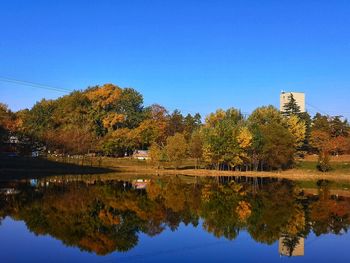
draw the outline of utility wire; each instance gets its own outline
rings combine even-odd
[[[0,82],[15,84],[25,86],[54,91],[62,93],[69,93],[73,91],[73,90],[57,87],[44,84],[37,83],[29,81],[20,80],[12,78],[1,76],[0,77]],[[306,103],[306,105],[311,107],[317,111],[327,116],[331,116],[333,115],[329,114],[321,109],[309,103]],[[193,114],[196,113],[192,110],[184,109],[181,110],[183,110]],[[241,113],[245,116],[249,116],[249,113],[245,112]],[[172,108],[177,109],[177,107],[170,107]]]
[[[321,113],[327,116],[331,116],[331,115],[317,107],[309,103],[306,103],[307,105],[315,109],[316,111]]]
[[[0,82],[2,82],[20,85],[25,86],[33,87],[36,88],[49,90],[64,93],[68,93],[73,91],[68,89],[57,87],[56,87],[44,84],[41,84],[33,82],[20,80],[6,77],[0,76]]]

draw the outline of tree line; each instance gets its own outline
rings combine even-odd
[[[163,162],[171,162],[176,169],[186,158],[195,158],[199,164],[208,168],[222,170],[259,170],[286,169],[292,167],[296,157],[311,153],[319,153],[319,169],[325,171],[329,170],[329,156],[350,152],[349,123],[340,116],[331,117],[317,113],[313,118],[307,113],[302,113],[292,95],[282,112],[272,106],[257,107],[247,118],[238,109],[232,108],[225,110],[220,109],[208,115],[203,122],[200,114],[183,116],[179,110],[170,112],[163,106],[156,104],[146,107],[143,103],[143,95],[131,88],[121,88],[112,84],[107,85],[90,87],[82,91],[76,91],[55,100],[42,100],[29,109],[12,112],[4,104],[0,104],[0,138],[4,143],[11,134],[31,141],[31,145],[44,145],[48,151],[66,154],[76,154],[97,153],[102,155],[119,157],[130,156],[137,149],[149,150],[151,161],[155,166],[161,167]]]

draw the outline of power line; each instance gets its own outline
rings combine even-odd
[[[11,78],[5,77],[0,76],[0,82],[2,82],[20,85],[25,86],[33,87],[36,88],[49,90],[58,92],[67,93],[71,92],[73,91],[68,89],[57,87],[52,86],[44,84],[43,84],[27,81],[20,80]]]
[[[0,82],[2,82],[14,84],[31,87],[42,89],[59,92],[64,93],[69,93],[73,91],[73,90],[48,85],[44,84],[37,83],[29,81],[20,80],[12,78],[1,76],[0,77]],[[309,103],[305,103],[309,106],[316,110],[316,111],[328,116],[332,115]],[[186,111],[193,114],[197,112],[187,109],[183,109],[181,110]],[[246,112],[242,112],[242,114],[246,117],[250,115],[250,114]],[[171,107],[169,108],[173,108],[173,110],[177,109],[177,107]]]
[[[345,118],[346,120],[346,116],[343,115],[347,115],[350,114],[350,112],[342,112],[342,114],[329,114],[329,110],[328,112],[326,112],[323,110],[309,103],[305,103],[309,106],[315,109],[317,113],[318,112],[321,113],[326,116],[331,117],[339,116]],[[334,113],[335,113],[335,111],[331,111]]]
[[[317,107],[309,103],[306,103],[307,105],[313,108],[317,111],[325,115],[330,116],[331,116],[331,115]]]

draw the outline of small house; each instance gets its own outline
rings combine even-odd
[[[146,150],[135,150],[132,156],[135,159],[142,160],[146,160],[150,159],[149,156],[149,152]]]

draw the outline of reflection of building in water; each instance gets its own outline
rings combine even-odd
[[[279,254],[282,256],[286,256],[290,257],[295,256],[304,256],[304,238],[296,237],[281,237],[279,240]]]
[[[132,181],[132,185],[134,188],[135,189],[146,189],[146,188],[150,181],[149,179],[137,179]]]

